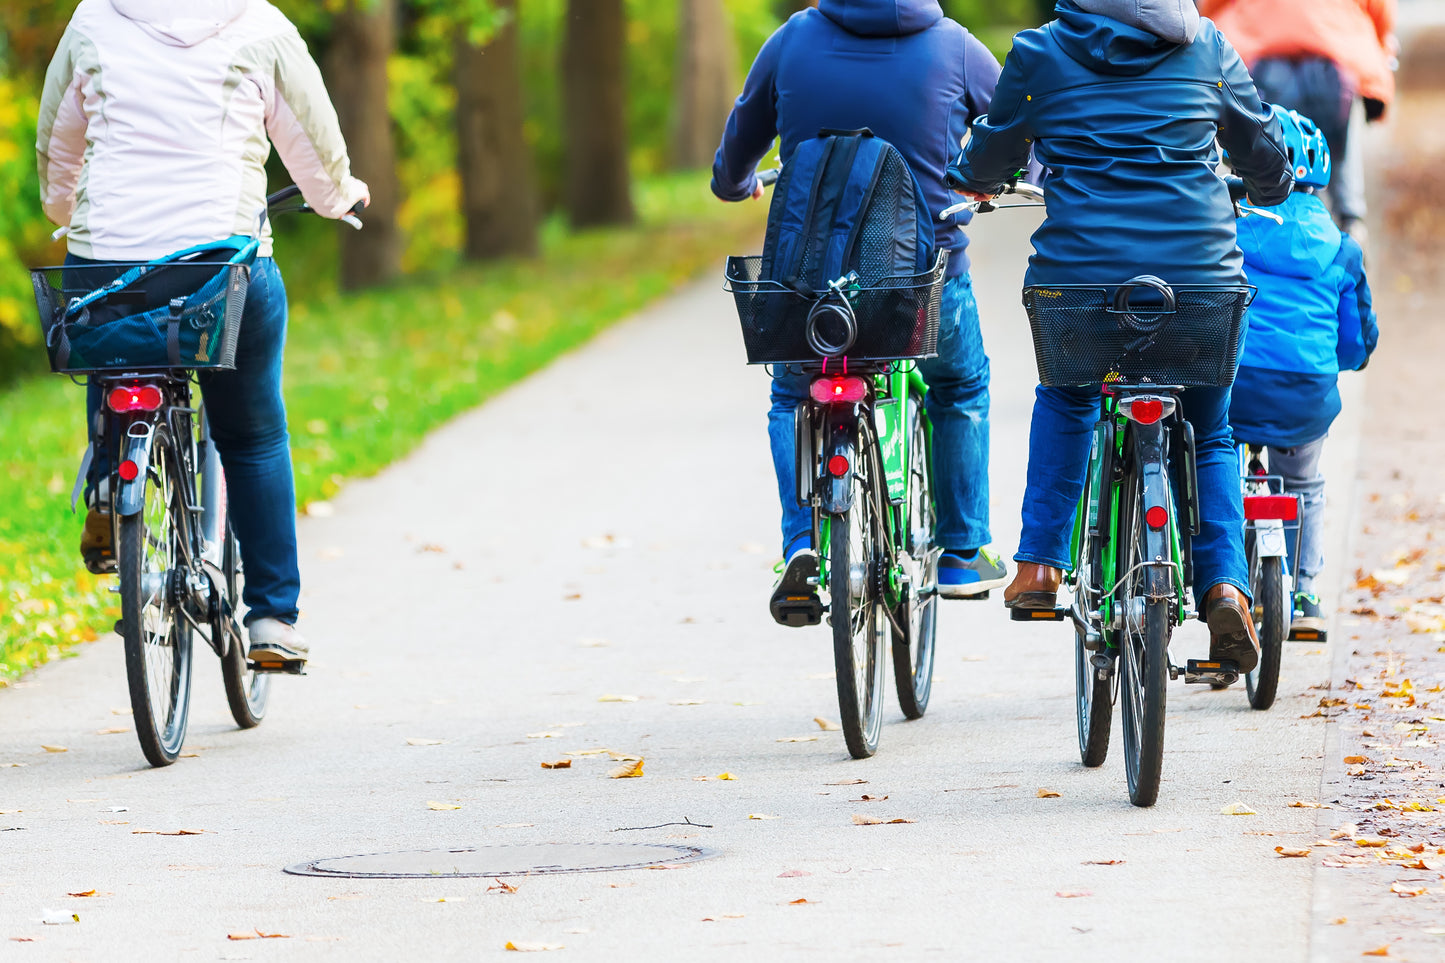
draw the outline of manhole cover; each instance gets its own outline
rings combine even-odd
[[[285,867],[288,874],[330,877],[387,878],[486,877],[523,876],[641,869],[662,864],[671,865],[708,858],[715,853],[698,847],[660,844],[554,844],[502,845],[452,849],[420,850],[324,858]]]

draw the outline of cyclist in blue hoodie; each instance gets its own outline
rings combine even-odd
[[[1281,476],[1284,491],[1301,495],[1303,503],[1298,554],[1291,561],[1296,575],[1292,632],[1326,628],[1314,584],[1323,566],[1324,479],[1318,465],[1327,431],[1341,409],[1337,372],[1363,368],[1377,343],[1378,331],[1360,245],[1337,227],[1317,193],[1329,185],[1332,164],[1326,140],[1313,122],[1290,110],[1280,114],[1295,173],[1295,190],[1285,202],[1268,210],[1279,218],[1249,217],[1239,225],[1239,242],[1250,280],[1259,290],[1247,314],[1248,328],[1229,412],[1236,441],[1267,446],[1270,471]]]
[[[798,145],[826,128],[846,130],[868,128],[898,149],[919,182],[931,211],[941,211],[952,203],[942,180],[949,158],[972,121],[987,112],[1001,66],[984,45],[959,24],[945,17],[937,0],[820,0],[818,7],[795,14],[766,41],[757,56],[727,124],[713,167],[712,191],[725,202],[762,197],[754,169],[780,136],[779,158],[785,165]],[[919,363],[929,387],[925,403],[933,427],[938,542],[947,548],[939,563],[940,594],[946,597],[978,596],[1008,580],[1005,564],[988,549],[989,364],[983,346],[966,256],[965,218],[934,225],[937,247],[952,250],[942,302],[938,357]],[[769,431],[782,508],[784,567],[773,597],[814,594],[808,579],[818,574],[818,559],[811,547],[811,513],[796,504],[794,410],[808,395],[809,378],[781,373],[773,380]]]
[[[952,181],[976,197],[998,194],[1032,153],[1048,171],[1047,219],[1036,232],[1025,284],[1121,284],[1138,275],[1155,275],[1170,283],[1241,284],[1245,279],[1228,188],[1216,174],[1216,138],[1226,147],[1256,204],[1278,204],[1290,194],[1291,174],[1278,122],[1260,101],[1251,78],[1230,44],[1189,0],[1058,0],[1055,21],[1015,36],[986,119],[976,124]],[[1228,420],[1229,388],[1192,388],[1182,394],[1183,413],[1195,428],[1202,531],[1193,541],[1196,601],[1211,630],[1211,659],[1234,661],[1245,672],[1258,662],[1258,642],[1250,611],[1240,488]],[[1070,556],[1071,525],[1085,477],[1099,388],[1038,387],[1034,409],[1017,576],[1004,592],[1006,606],[1051,609]]]

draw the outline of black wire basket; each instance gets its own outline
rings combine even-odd
[[[249,265],[239,262],[179,261],[160,264],[146,262],[46,267],[31,269],[32,285],[52,371],[76,375],[117,371],[234,368],[237,341],[249,282]],[[121,288],[116,282],[128,269],[146,267],[143,277]],[[109,286],[109,293],[78,310],[70,309],[73,302]]]
[[[948,252],[941,250],[933,267],[923,274],[886,278],[865,285],[848,287],[843,292],[856,317],[857,333],[845,356],[853,361],[887,361],[936,357],[941,304]],[[820,298],[805,295],[781,283],[761,278],[762,258],[734,256],[727,259],[725,289],[734,295],[749,364],[815,363],[823,356],[810,345],[807,334],[809,314]]]
[[[1234,381],[1246,308],[1254,295],[1253,287],[1209,285],[1145,286],[1051,285],[1025,288],[1023,298],[1030,322],[1040,384],[1051,387],[1094,386],[1110,381],[1139,382],[1185,386],[1227,386]],[[1165,292],[1152,303],[1126,295],[1120,304],[1120,287],[1133,287],[1142,294]]]

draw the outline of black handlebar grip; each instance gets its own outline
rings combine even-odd
[[[772,186],[778,180],[780,173],[780,169],[774,168],[767,170],[758,172],[756,176],[759,184],[764,187]]]
[[[1247,189],[1244,182],[1241,178],[1234,176],[1228,176],[1224,178],[1232,200],[1238,202],[1246,199],[1247,195]]]
[[[945,187],[952,191],[962,191],[966,186],[959,169],[955,164],[951,164],[945,169],[944,180]]]

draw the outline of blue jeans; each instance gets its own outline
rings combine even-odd
[[[1300,495],[1303,503],[1296,551],[1294,533],[1287,530],[1286,542],[1291,570],[1295,572],[1295,587],[1298,592],[1312,593],[1324,563],[1324,534],[1325,480],[1318,468],[1326,435],[1293,448],[1268,447],[1268,468],[1271,473],[1279,475],[1285,492]]]
[[[1022,511],[1022,531],[1016,561],[1048,565],[1065,570],[1072,569],[1071,539],[1074,516],[1087,473],[1093,428],[1099,412],[1099,388],[1050,388],[1038,386],[1033,413],[1027,478]],[[1181,394],[1182,413],[1195,430],[1201,533],[1192,539],[1196,604],[1213,585],[1227,582],[1249,595],[1247,564],[1243,544],[1243,510],[1237,458],[1228,419],[1230,388],[1190,388]]]
[[[245,620],[268,617],[294,624],[297,619],[300,579],[297,555],[295,497],[285,409],[281,391],[283,354],[288,313],[285,286],[274,260],[263,257],[253,265],[238,339],[235,370],[202,372],[198,378],[211,430],[224,469],[231,525],[240,544],[245,576],[244,601],[250,610]],[[90,485],[110,472],[110,454],[97,451],[91,470]],[[101,402],[99,386],[92,384],[88,392],[88,415],[92,424]],[[71,255],[67,264],[97,264]]]
[[[989,386],[989,361],[983,349],[978,313],[968,273],[946,280],[940,309],[939,356],[919,363],[919,369],[929,387],[924,403],[931,422],[938,544],[950,549],[974,550],[992,541],[988,526]],[[810,375],[780,373],[772,381],[769,433],[782,511],[782,531],[784,555],[794,542],[811,534],[811,509],[799,506],[796,499],[794,411],[809,395]]]

